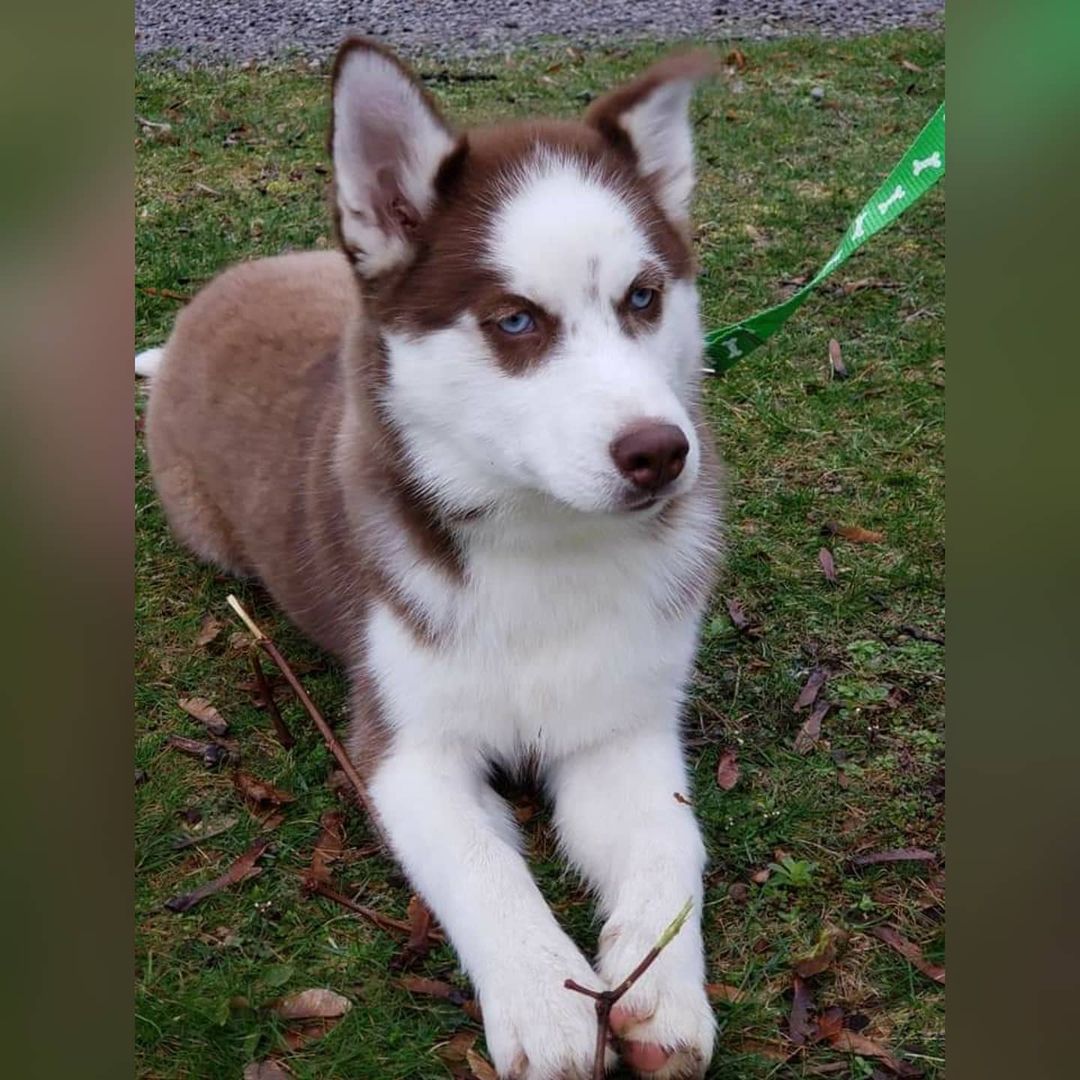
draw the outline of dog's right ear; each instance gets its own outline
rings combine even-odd
[[[376,277],[402,263],[410,254],[414,232],[433,202],[433,182],[440,165],[454,147],[454,137],[423,87],[397,59],[372,42],[357,38],[348,40],[337,54],[333,75],[333,113],[331,140],[340,241],[361,275]]]

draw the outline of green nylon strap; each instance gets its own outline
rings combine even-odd
[[[833,254],[811,281],[784,302],[734,324],[706,333],[706,353],[716,374],[722,373],[750,352],[764,344],[808,298],[813,289],[845,261],[872,236],[889,225],[931,188],[945,173],[945,106],[943,102],[893,170],[851,223]]]

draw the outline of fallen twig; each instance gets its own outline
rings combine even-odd
[[[323,882],[314,880],[310,876],[305,878],[304,885],[308,892],[325,897],[362,916],[378,927],[391,933],[399,934],[408,938],[413,928],[409,922],[386,915],[372,908],[362,905],[339,893]],[[446,939],[443,932],[428,928],[428,938],[435,943],[443,943]]]
[[[186,303],[192,299],[190,294],[181,292],[167,288],[163,288],[144,286],[137,286],[138,290],[147,295],[174,300]]]
[[[853,856],[850,861],[854,867],[866,867],[880,864],[906,861],[931,862],[938,860],[936,854],[927,850],[916,848],[908,848],[877,851]]]
[[[693,899],[688,899],[683,907],[634,970],[615,988],[604,991],[596,991],[581,985],[569,978],[564,981],[564,987],[594,999],[598,1019],[597,1036],[592,1076],[594,1080],[605,1080],[605,1054],[610,1014],[615,1005],[641,977],[675,936],[679,933],[693,908]]]
[[[928,642],[944,646],[946,641],[942,636],[931,633],[913,625],[904,624],[899,627],[900,632],[909,636],[914,639]]]
[[[252,649],[250,653],[250,658],[256,685],[265,702],[267,711],[270,717],[278,741],[286,750],[291,749],[295,744],[295,739],[281,715],[272,691],[256,651]]]
[[[286,660],[272,640],[259,628],[234,595],[228,594],[227,601],[244,623],[253,636],[257,645],[264,650],[279,669],[316,726],[334,757],[354,787],[358,799],[367,813],[372,827],[377,828],[378,816],[365,785],[353,765],[346,752]],[[268,708],[272,695],[267,694]]]

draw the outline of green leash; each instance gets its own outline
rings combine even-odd
[[[889,225],[920,198],[945,174],[945,106],[943,102],[896,166],[849,226],[836,250],[812,280],[784,302],[734,324],[706,333],[706,354],[713,365],[708,370],[719,375],[762,344],[784,324],[808,298],[813,289],[845,261],[872,236]]]

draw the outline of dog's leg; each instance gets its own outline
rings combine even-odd
[[[596,1022],[592,1001],[563,987],[566,977],[593,986],[597,980],[587,960],[557,924],[517,848],[517,833],[506,805],[487,784],[484,767],[478,756],[453,745],[409,745],[399,740],[372,777],[371,792],[392,845],[406,872],[445,928],[475,986],[482,1008],[488,1049],[500,1076],[537,1080],[588,1077],[594,1053]]]
[[[704,988],[704,954],[700,927],[704,846],[691,808],[675,799],[675,793],[686,793],[686,772],[674,722],[671,729],[627,735],[568,758],[552,770],[551,783],[556,803],[556,820],[566,852],[597,890],[607,919],[600,936],[599,971],[611,987],[629,975],[688,898],[694,900],[693,914],[676,937],[612,1012],[612,1026],[623,1039],[623,1060],[642,1075],[665,1078],[702,1076],[712,1055],[715,1022]]]

